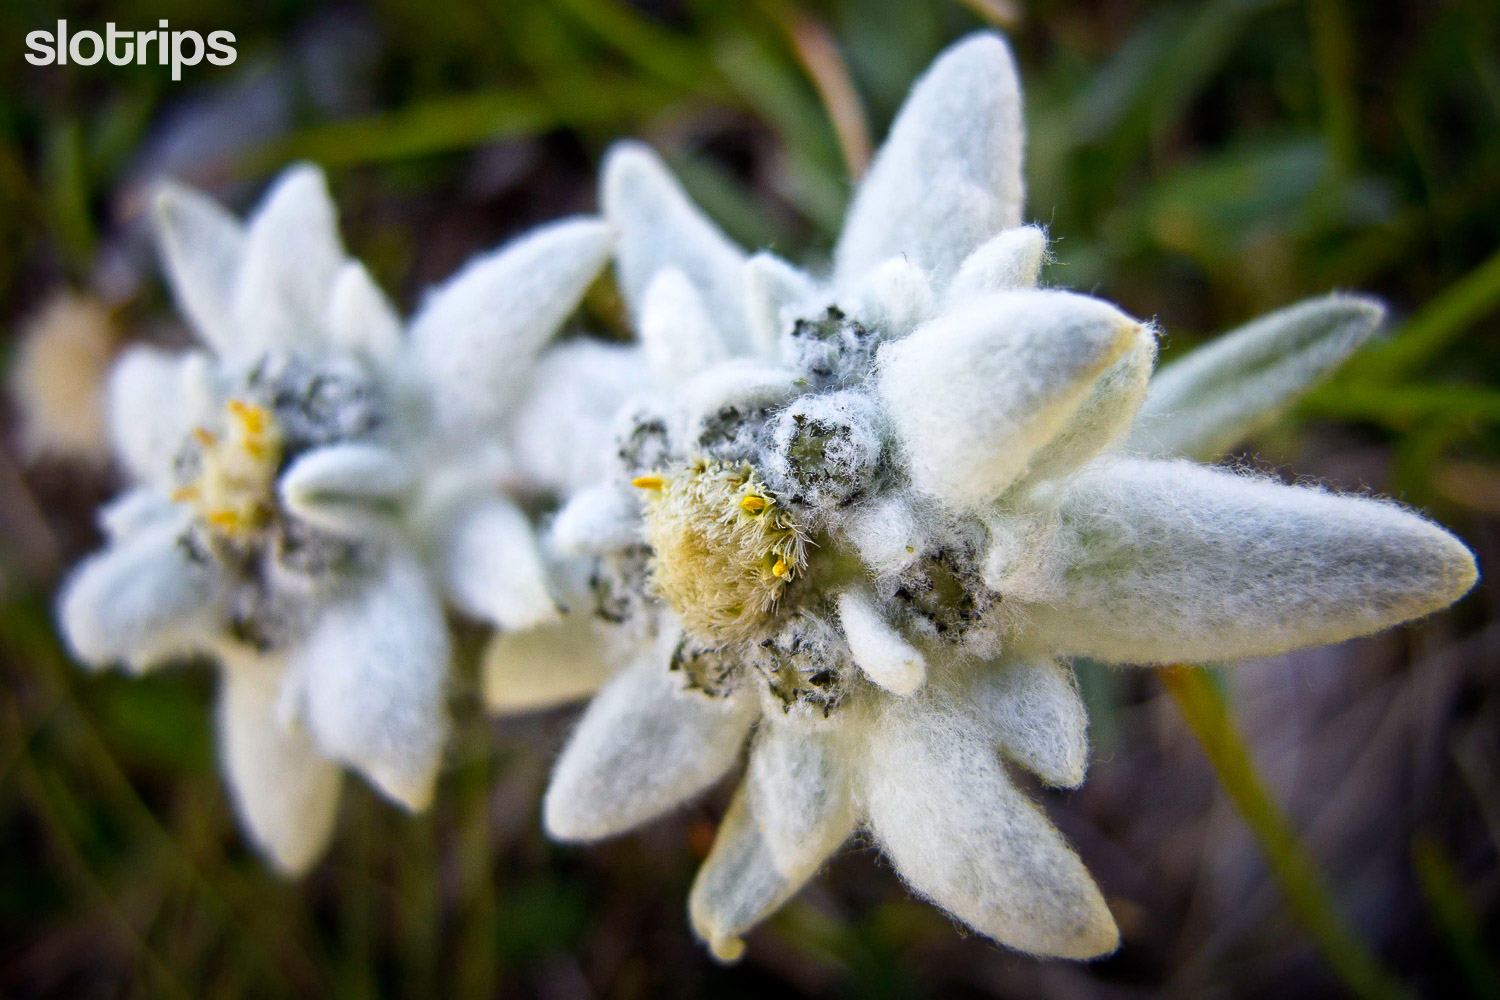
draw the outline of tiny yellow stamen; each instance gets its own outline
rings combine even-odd
[[[638,488],[656,491],[660,491],[663,487],[664,481],[661,476],[648,475],[636,477],[632,481],[632,485]]]
[[[239,514],[233,510],[223,509],[217,509],[206,512],[205,518],[214,526],[230,531],[237,531],[242,525],[242,520]]]
[[[244,450],[251,456],[257,459],[263,459],[268,456],[269,450],[265,441],[259,438],[247,438],[243,443]]]
[[[270,415],[263,407],[236,399],[230,399],[227,403],[228,410],[241,424],[249,435],[259,435],[264,434],[269,423]]]
[[[200,495],[200,490],[195,486],[180,486],[173,489],[170,494],[170,499],[174,502],[184,502],[197,499]]]
[[[772,574],[777,577],[788,577],[790,567],[785,560],[778,557],[772,567]]]
[[[198,444],[205,448],[210,448],[217,444],[218,440],[217,436],[208,430],[201,428],[194,428],[192,431],[192,436]]]
[[[740,500],[739,505],[743,510],[752,515],[756,515],[761,513],[767,508],[768,504],[766,498],[756,495],[747,495]]]

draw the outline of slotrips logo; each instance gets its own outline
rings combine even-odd
[[[206,39],[198,31],[170,31],[168,21],[162,18],[156,30],[133,31],[121,30],[112,22],[106,24],[103,35],[93,30],[84,30],[70,33],[67,20],[58,20],[55,32],[43,29],[30,32],[25,39],[29,50],[24,57],[33,65],[40,66],[76,64],[88,67],[106,59],[115,66],[151,64],[153,48],[155,52],[154,64],[171,67],[171,80],[180,81],[182,66],[196,66],[206,58],[211,65],[224,66],[232,65],[237,57],[234,33],[222,30],[210,32]]]

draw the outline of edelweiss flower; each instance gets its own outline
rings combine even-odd
[[[62,627],[78,659],[95,666],[122,661],[138,672],[183,654],[208,653],[223,665],[218,711],[223,764],[239,815],[253,842],[282,870],[297,874],[316,860],[332,834],[342,764],[361,770],[384,794],[414,810],[429,802],[446,731],[445,687],[451,643],[441,600],[504,628],[528,628],[558,615],[541,556],[526,517],[502,489],[508,463],[502,436],[538,352],[577,303],[608,254],[609,230],[600,220],[574,219],[545,227],[474,263],[432,294],[407,331],[361,264],[346,258],[323,174],[305,165],[285,172],[245,227],[200,193],[170,186],[159,198],[156,217],[167,274],[180,306],[209,350],[176,357],[140,347],[123,356],[112,377],[110,421],[120,459],[138,485],[102,512],[109,546],[74,570],[59,600]]]
[[[1274,410],[1354,346],[1379,320],[1378,306],[1337,296],[1274,315],[1166,372],[1143,409],[1155,351],[1153,330],[1098,299],[1036,287],[1045,234],[1021,224],[1021,102],[1010,55],[1001,39],[985,33],[956,45],[918,82],[855,198],[825,282],[764,253],[747,259],[692,207],[648,150],[627,144],[610,155],[602,185],[606,217],[619,229],[617,272],[657,380],[622,416],[610,480],[577,495],[554,523],[556,545],[598,558],[602,614],[631,618],[658,638],[591,703],[557,764],[545,803],[546,828],[561,840],[601,839],[647,822],[718,781],[750,740],[748,769],[690,896],[692,924],[721,959],[740,954],[742,934],[789,898],[855,830],[866,829],[912,888],[979,932],[1030,954],[1086,958],[1113,950],[1118,933],[1098,887],[1039,807],[1011,781],[1008,766],[1026,767],[1049,786],[1077,787],[1087,766],[1086,717],[1067,658],[1083,655],[1114,663],[1176,663],[1262,656],[1364,634],[1447,606],[1475,582],[1474,559],[1452,535],[1397,506],[1121,450],[1141,413],[1136,450],[1210,452]]]

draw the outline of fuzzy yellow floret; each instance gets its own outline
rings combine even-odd
[[[659,483],[648,498],[645,514],[647,540],[653,548],[652,579],[658,592],[694,636],[711,643],[751,639],[772,628],[771,615],[786,586],[806,568],[808,538],[791,514],[770,495],[751,466],[699,461],[646,479]]]
[[[204,524],[213,532],[230,540],[243,541],[267,525],[274,513],[275,480],[283,445],[281,429],[269,409],[235,398],[227,401],[223,434],[197,427],[192,435],[201,450],[198,476],[191,482],[177,487],[172,499],[191,504]]]

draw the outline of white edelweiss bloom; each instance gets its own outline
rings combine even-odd
[[[600,614],[646,620],[659,645],[616,676],[589,706],[556,766],[543,811],[549,833],[562,841],[613,836],[668,811],[724,776],[749,742],[746,775],[690,896],[692,924],[719,958],[736,958],[746,932],[792,895],[854,830],[864,828],[915,890],[986,936],[1031,954],[1085,959],[1112,951],[1119,935],[1099,888],[1042,811],[1011,781],[1009,766],[1025,767],[1050,786],[1077,787],[1087,765],[1087,719],[1067,658],[1083,654],[1118,663],[1175,663],[1261,655],[1361,635],[1448,606],[1475,582],[1474,558],[1458,540],[1419,516],[1391,505],[1125,452],[1205,450],[1281,405],[1369,325],[1369,306],[1347,299],[1278,315],[1150,381],[1155,331],[1098,299],[1035,287],[1047,240],[1040,228],[1021,226],[1021,98],[1009,50],[995,34],[978,34],[948,49],[915,86],[853,202],[826,281],[766,254],[742,255],[687,199],[649,150],[626,143],[609,155],[602,184],[605,216],[618,227],[617,273],[655,374],[652,387],[620,414],[612,478],[577,492],[554,524],[553,543],[596,559]],[[1143,446],[1129,436],[1149,390],[1153,441]]]
[[[223,666],[218,710],[223,766],[248,838],[281,870],[296,875],[318,860],[332,832],[342,765],[359,771],[387,796],[415,811],[430,802],[445,740],[450,637],[443,602],[507,630],[554,622],[560,613],[541,547],[517,501],[508,433],[539,355],[606,261],[613,235],[602,220],[579,218],[544,226],[477,260],[432,293],[407,329],[362,265],[346,257],[323,174],[300,165],[283,173],[245,224],[199,193],[168,185],[156,201],[156,221],[168,282],[205,348],[176,357],[145,346],[128,351],[112,371],[108,420],[118,456],[136,485],[101,517],[110,543],[71,573],[58,600],[61,628],[76,657],[93,667],[122,662],[140,672],[179,655],[210,654]]]

